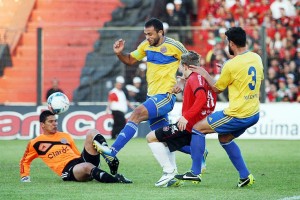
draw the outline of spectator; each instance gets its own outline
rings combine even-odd
[[[134,108],[129,102],[126,97],[124,92],[122,89],[123,85],[125,82],[124,78],[121,76],[116,77],[116,82],[114,88],[109,92],[108,97],[108,104],[106,110],[107,113],[112,113],[113,119],[114,120],[112,130],[112,139],[115,139],[121,130],[122,130],[126,123],[125,114],[128,110],[128,106],[130,106],[133,110]]]
[[[53,80],[52,78],[52,87],[47,90],[46,97],[46,101],[50,95],[56,92],[61,92],[63,93],[62,89],[59,88],[59,83],[58,79],[54,78]]]
[[[281,77],[280,79],[279,77],[278,83],[279,81],[278,85],[279,83],[279,89],[277,91],[277,95],[276,102],[283,102],[290,101],[292,94],[291,96],[291,91],[287,88],[286,83],[286,82],[285,78]]]
[[[127,98],[129,102],[137,102],[137,99],[136,99],[138,95],[136,95],[140,92],[139,89],[138,89],[133,85],[130,84],[126,85],[127,94]]]
[[[175,7],[173,3],[168,3],[166,6],[166,15],[164,19],[162,20],[165,22],[170,26],[168,27],[173,27],[168,29],[168,33],[172,33],[172,35],[173,37],[175,32],[178,35],[173,39],[178,40],[180,40],[181,35],[179,29],[180,26],[183,26],[182,21],[180,17],[179,13],[175,12]]]
[[[272,15],[274,19],[280,19],[278,18],[282,17],[280,10],[282,7],[285,10],[286,14],[286,16],[293,17],[291,16],[296,16],[296,11],[294,5],[288,0],[275,0],[272,4],[271,2],[270,8]]]
[[[267,101],[268,102],[276,102],[277,94],[277,87],[274,83],[270,83],[268,87],[266,87]]]
[[[145,80],[143,83],[141,78],[136,76],[136,77],[133,78],[133,86],[135,86],[139,91],[137,93],[136,98],[135,96],[136,102],[140,102],[140,103],[145,101],[146,99],[147,93],[146,95],[146,90],[143,90],[143,88],[146,88],[146,84]]]

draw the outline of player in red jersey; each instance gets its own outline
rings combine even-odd
[[[54,114],[47,109],[40,114],[40,125],[44,133],[29,141],[28,145],[20,162],[20,170],[21,182],[30,182],[30,166],[32,161],[37,158],[41,158],[45,164],[65,181],[88,181],[94,179],[100,182],[107,183],[133,183],[121,174],[112,175],[98,168],[100,161],[99,153],[96,150],[93,145],[95,141],[103,145],[107,144],[105,139],[96,129],[92,129],[87,132],[84,148],[81,154],[78,150],[72,137],[67,133],[57,131],[57,120]],[[110,167],[112,174],[118,170]],[[116,167],[118,167],[118,162]]]
[[[176,150],[180,150],[185,147],[189,146],[192,159],[193,160],[191,170],[187,175],[190,175],[189,180],[197,182],[201,182],[201,172],[202,156],[205,150],[200,144],[198,138],[204,136],[191,128],[195,125],[195,123],[201,120],[214,111],[217,98],[216,93],[212,91],[212,89],[204,78],[196,73],[194,73],[189,69],[189,65],[195,65],[200,67],[200,57],[197,53],[190,51],[182,55],[181,60],[183,75],[182,79],[184,83],[181,87],[182,90],[184,85],[182,114],[177,123],[156,130],[151,132],[147,135],[147,139],[149,146],[158,162],[163,168],[163,176],[156,182],[155,186],[161,187],[175,186],[181,183],[174,179],[174,177],[177,173],[177,169],[175,159],[176,158],[169,153]]]

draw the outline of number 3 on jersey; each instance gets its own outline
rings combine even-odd
[[[254,90],[255,89],[256,81],[256,69],[252,66],[251,66],[248,71],[248,75],[251,75],[252,76],[252,80],[248,85],[250,89],[250,90]]]

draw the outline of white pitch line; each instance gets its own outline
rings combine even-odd
[[[294,196],[290,197],[286,197],[279,200],[300,200],[300,196]]]

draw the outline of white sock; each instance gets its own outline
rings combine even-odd
[[[169,158],[169,154],[167,150],[166,152],[166,148],[164,144],[160,142],[151,142],[153,143],[148,143],[148,145],[150,148],[154,156],[160,165],[163,169],[163,172],[170,173],[174,172],[174,170],[176,170],[173,166]]]
[[[165,145],[166,150],[168,153],[168,155],[170,162],[177,173],[176,157],[175,152],[170,152],[169,148],[166,146]]]

